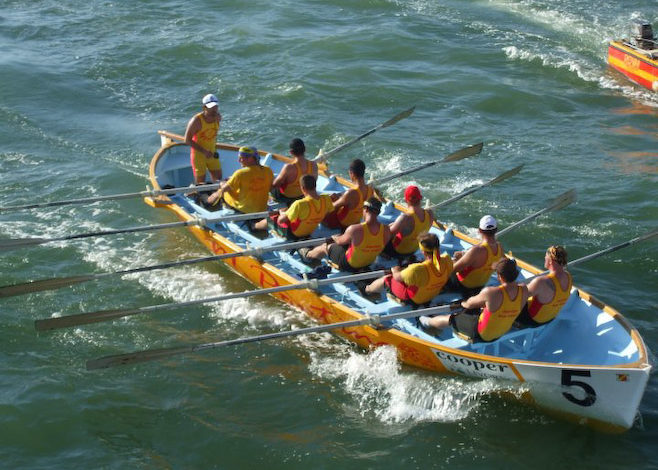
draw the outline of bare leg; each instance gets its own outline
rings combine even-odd
[[[449,326],[450,315],[446,315],[442,315],[429,318],[428,322],[427,322],[429,326],[438,329],[443,329]]]
[[[318,259],[318,260],[328,256],[328,246],[326,243],[315,247],[308,252],[306,256],[307,258]]]
[[[221,180],[222,178],[222,171],[220,170],[211,170],[210,173],[212,182],[217,182]]]
[[[268,226],[268,219],[261,219],[253,225],[254,230],[267,230]]]
[[[386,275],[377,279],[368,285],[365,289],[365,290],[367,294],[371,294],[384,291]]]

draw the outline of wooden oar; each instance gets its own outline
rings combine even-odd
[[[574,188],[554,198],[548,206],[513,224],[498,232],[497,237],[503,236],[505,234],[523,224],[538,217],[546,212],[559,210],[567,206],[576,200],[576,192]]]
[[[397,178],[438,164],[452,162],[461,160],[480,153],[483,147],[483,142],[477,144],[465,147],[455,152],[454,152],[442,159],[426,163],[388,176],[380,179],[368,181],[371,185],[378,185],[390,181]]]
[[[483,188],[487,187],[505,180],[515,175],[520,172],[524,165],[523,164],[514,168],[503,173],[489,181],[479,185],[473,187],[466,190],[461,193],[439,203],[430,206],[430,209],[434,209],[438,208],[443,207],[467,196]]]
[[[412,310],[385,315],[366,315],[361,319],[334,323],[310,327],[224,341],[168,348],[146,350],[124,354],[112,355],[86,361],[87,370],[100,369],[161,359],[177,355],[196,352],[228,346],[255,342],[314,333],[326,332],[339,329],[368,325],[374,325],[378,326],[385,322],[424,315],[433,315],[450,312],[454,305],[448,304],[422,309]]]
[[[390,126],[411,115],[415,109],[415,106],[414,106],[398,114],[392,118],[368,131],[353,139],[327,152],[321,152],[311,161],[326,161],[328,158],[372,134],[380,129]]]
[[[180,187],[167,189],[155,190],[149,190],[138,192],[82,198],[48,202],[13,206],[0,207],[0,212],[9,212],[29,209],[61,206],[68,205],[91,203],[102,201],[127,199],[143,197],[155,197],[163,195],[171,195],[184,192],[215,190],[219,188],[220,183],[214,183],[205,185]]]
[[[51,278],[12,285],[0,286],[0,298],[21,295],[49,290],[53,290],[107,277],[144,272],[212,261],[217,261],[246,256],[259,256],[264,253],[276,251],[290,250],[318,245],[325,242],[326,238],[318,238],[244,250],[237,252],[190,259],[111,272],[94,274],[84,274],[75,276]]]
[[[386,269],[370,272],[325,279],[313,279],[292,284],[229,294],[183,302],[179,302],[141,307],[122,309],[117,309],[88,312],[73,315],[36,320],[35,327],[37,331],[50,330],[106,321],[133,315],[202,304],[206,303],[219,302],[239,298],[245,298],[257,295],[269,294],[292,290],[307,289],[317,290],[321,286],[344,282],[352,282],[379,277],[387,273]]]
[[[618,250],[626,247],[658,236],[658,230],[654,231],[646,234],[632,239],[627,241],[585,256],[575,260],[567,263],[567,267],[571,267]]]
[[[190,226],[206,226],[209,224],[223,222],[233,222],[263,218],[268,216],[270,212],[265,211],[263,212],[231,215],[213,218],[195,218],[187,221],[132,227],[121,229],[113,229],[109,230],[83,233],[51,238],[32,238],[4,239],[0,240],[0,251],[10,250],[20,248],[39,245],[52,242],[72,240],[125,233],[133,233],[166,229],[170,228]]]

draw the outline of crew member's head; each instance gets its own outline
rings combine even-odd
[[[250,146],[244,146],[239,148],[238,156],[240,163],[244,166],[251,166],[257,164],[259,161],[259,155],[256,147]]]
[[[561,266],[564,267],[567,265],[567,253],[564,247],[557,245],[553,245],[555,246],[550,246],[547,250],[545,260],[547,269],[549,261]]]
[[[306,150],[305,145],[302,139],[297,138],[293,138],[290,142],[289,146],[290,152],[293,156],[302,156],[304,155]]]
[[[364,211],[373,215],[376,217],[380,213],[382,204],[377,198],[373,197],[364,202],[363,207]]]
[[[365,164],[362,160],[358,159],[354,159],[351,163],[349,167],[349,171],[350,175],[352,175],[356,178],[363,178],[365,174]]]
[[[419,243],[419,247],[423,253],[426,259],[431,259],[436,251],[440,250],[440,243],[439,238],[435,234],[427,232],[421,232],[417,238]]]
[[[304,194],[307,194],[316,190],[316,176],[309,174],[304,174],[300,180],[301,189]]]
[[[416,205],[420,203],[422,199],[422,195],[420,190],[417,186],[413,185],[409,185],[405,190],[404,195],[405,201],[410,205]]]
[[[479,229],[480,233],[485,234],[494,235],[497,231],[497,222],[495,218],[490,215],[484,215],[480,220],[479,225]]]
[[[218,101],[217,97],[213,94],[206,94],[202,99],[202,104],[203,110],[211,114],[216,114],[218,111]]]
[[[501,281],[507,283],[515,281],[518,275],[517,262],[513,259],[511,259],[504,256],[504,257],[497,262],[493,266]]]

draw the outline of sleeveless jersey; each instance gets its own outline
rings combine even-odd
[[[333,210],[333,204],[330,196],[325,194],[320,196],[318,200],[308,196],[294,202],[286,212],[287,217],[290,221],[290,229],[295,236],[300,237],[304,237],[310,235],[324,218],[326,214]]]
[[[522,308],[523,291],[521,286],[517,286],[517,294],[514,300],[511,300],[504,286],[497,287],[502,292],[503,300],[501,305],[497,310],[490,312],[485,305],[479,317],[477,330],[480,337],[485,341],[491,341],[500,337],[508,331],[519,314]]]
[[[382,251],[384,247],[384,226],[380,222],[376,235],[372,235],[367,225],[364,221],[361,225],[363,229],[363,240],[358,245],[350,244],[346,254],[346,259],[350,266],[354,268],[361,268],[370,265]]]
[[[568,300],[572,286],[572,278],[569,272],[567,273],[568,279],[567,289],[563,290],[557,277],[553,272],[547,276],[553,283],[555,289],[555,293],[552,301],[546,304],[541,304],[538,300],[533,297],[528,298],[528,312],[530,317],[537,323],[545,323],[555,318],[561,309]]]
[[[209,123],[203,118],[203,113],[199,113],[196,115],[201,123],[201,129],[194,135],[192,140],[207,150],[214,153],[216,150],[216,140],[219,127],[219,123],[217,120],[213,120],[213,122]],[[194,158],[197,152],[192,146],[191,151],[191,157]],[[206,158],[204,154],[199,154],[200,157]]]
[[[493,272],[493,265],[503,257],[503,250],[499,241],[498,246],[498,253],[494,254],[491,248],[487,242],[483,242],[480,246],[486,247],[487,253],[487,258],[484,264],[477,268],[469,268],[457,273],[457,278],[464,287],[471,288],[481,287],[485,285]]]
[[[406,213],[414,219],[414,228],[412,232],[406,236],[399,232],[395,236],[392,241],[392,245],[397,254],[407,255],[414,253],[418,248],[418,242],[417,238],[420,233],[428,231],[431,226],[431,219],[429,211],[423,209],[424,215],[424,220],[421,222],[413,210],[413,209]]]
[[[302,170],[301,164],[299,162],[295,162],[295,166],[297,171],[296,179],[292,182],[287,184],[281,185],[280,190],[282,195],[288,198],[297,198],[302,196],[301,185],[300,181],[302,177],[307,174],[312,174],[313,166],[312,162],[307,161],[307,165],[305,170]]]
[[[357,186],[356,190],[359,196],[359,201],[355,207],[350,210],[345,206],[341,207],[338,212],[337,217],[340,223],[344,228],[360,222],[362,217],[363,205],[366,200],[373,196],[374,192],[373,188],[367,184],[365,196]]]
[[[438,294],[447,282],[452,270],[452,260],[449,255],[445,254],[439,258],[439,271],[432,260],[426,260],[421,263],[415,263],[409,266],[400,272],[403,281],[407,287],[407,295],[414,303],[420,305],[428,302]]]

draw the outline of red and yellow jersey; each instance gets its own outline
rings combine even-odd
[[[269,195],[269,191],[274,177],[272,171],[269,167],[258,165],[254,165],[237,170],[227,182],[229,188],[224,194],[225,201],[231,206],[244,213],[260,212],[266,210]]]
[[[384,240],[385,229],[383,224],[379,223],[377,233],[373,235],[370,231],[366,223],[361,223],[363,231],[363,240],[357,245],[351,244],[346,253],[346,259],[350,266],[354,268],[359,268],[367,266],[371,264],[383,250],[385,245]]]
[[[193,137],[193,141],[200,145],[205,149],[213,153],[216,151],[216,140],[219,129],[219,121],[216,119],[209,123],[205,120],[202,113],[198,113],[196,116],[201,124],[201,128]],[[191,149],[191,157],[194,158],[196,154],[196,150],[193,146]],[[207,158],[202,153],[200,157]]]
[[[283,196],[290,198],[297,198],[302,196],[301,185],[300,180],[304,175],[313,173],[313,163],[309,161],[306,161],[306,165],[303,170],[300,162],[295,162],[294,164],[296,168],[296,177],[294,181],[290,183],[281,185],[280,187],[280,191]]]
[[[522,286],[517,286],[517,296],[512,300],[509,296],[505,287],[501,285],[497,288],[502,292],[503,300],[499,308],[494,311],[489,311],[486,305],[479,316],[478,323],[478,335],[485,341],[491,341],[500,337],[508,331],[521,311],[523,304],[523,290]]]
[[[572,278],[570,274],[566,273],[568,277],[568,284],[566,289],[562,289],[559,281],[554,273],[550,273],[547,277],[553,282],[555,293],[552,301],[546,304],[543,304],[533,297],[528,298],[528,315],[537,323],[545,323],[555,318],[568,299],[569,298],[572,286]]]
[[[414,219],[414,228],[411,233],[406,236],[399,232],[395,234],[395,236],[392,240],[392,246],[397,253],[403,255],[408,255],[414,253],[418,248],[418,242],[417,238],[420,233],[429,231],[432,223],[432,218],[428,210],[423,210],[424,217],[422,222],[419,218],[412,209],[405,213]]]
[[[464,287],[471,288],[481,287],[485,285],[493,272],[493,265],[503,257],[503,250],[502,245],[498,241],[498,249],[495,254],[487,242],[482,242],[481,246],[485,247],[487,251],[487,258],[485,262],[482,266],[476,268],[470,267],[462,271],[457,273],[457,278]]]
[[[374,195],[374,190],[370,185],[366,185],[365,194],[357,187],[356,190],[359,197],[359,201],[355,207],[351,210],[344,206],[339,209],[337,216],[341,226],[345,228],[349,226],[360,222],[362,218],[363,205],[365,201]]]
[[[330,195],[320,195],[318,199],[307,196],[302,199],[295,201],[286,212],[289,222],[290,229],[295,236],[300,237],[304,237],[310,235],[317,227],[327,214],[332,211],[334,207]]]
[[[401,279],[407,287],[407,294],[412,301],[417,304],[423,304],[428,302],[437,295],[438,295],[448,280],[452,270],[453,263],[449,255],[445,254],[439,258],[439,270],[432,260],[425,260],[424,262],[411,264],[400,272]]]

